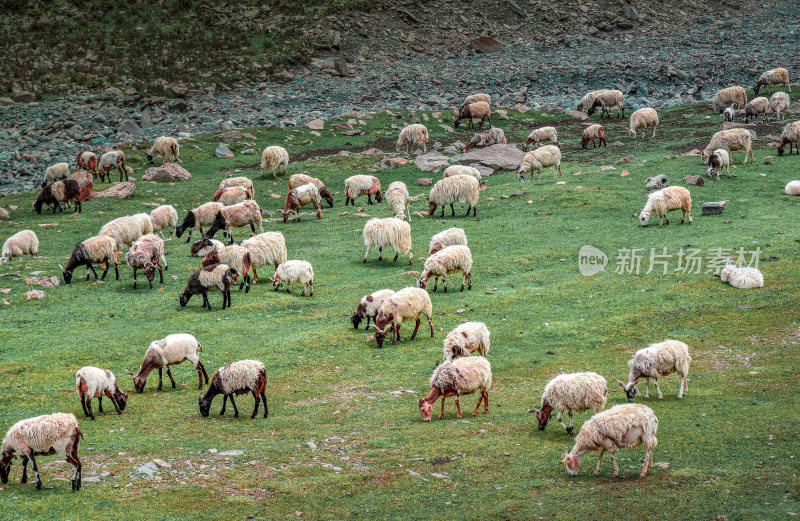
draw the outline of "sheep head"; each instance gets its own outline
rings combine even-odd
[[[128,397],[128,393],[125,392],[117,388],[114,392],[114,397],[118,403],[120,411],[124,410],[126,406]]]
[[[649,222],[650,214],[649,212],[644,211],[640,214],[639,218],[640,220],[641,226],[646,227],[647,227]]]
[[[4,484],[8,484],[8,477],[10,469],[12,459],[15,457],[13,449],[7,449],[2,453],[2,457],[0,460],[0,480]]]
[[[71,283],[72,275],[72,270],[66,270],[61,264],[58,265],[62,272],[62,276],[65,282],[65,284],[69,284]]]
[[[432,403],[428,403],[425,399],[418,399],[418,405],[421,415],[422,419],[428,423],[431,419],[432,413]]]
[[[370,325],[376,330],[375,335],[376,342],[378,348],[382,348],[383,343],[387,333],[387,330],[391,328],[391,324],[387,324],[382,327],[375,324]]]
[[[625,393],[629,403],[634,403],[635,397],[639,392],[638,388],[635,384],[631,382],[627,383],[627,384],[616,378],[613,379],[621,386]]]
[[[573,455],[569,452],[565,452],[562,456],[561,463],[564,463],[567,471],[569,475],[573,476],[577,475],[578,470],[580,463],[580,456]]]
[[[156,269],[156,268],[155,264],[149,261],[145,263],[144,267],[144,271],[147,278],[150,282],[151,283],[153,282]]]

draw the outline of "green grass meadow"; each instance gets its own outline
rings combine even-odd
[[[328,121],[319,137],[307,129],[245,129],[254,136],[231,144],[236,159],[214,158],[214,135],[183,140],[181,156],[193,179],[175,184],[138,182],[130,200],[100,198],[84,203],[82,214],[36,214],[30,211],[33,192],[2,199],[2,206],[19,206],[0,226],[0,239],[27,227],[38,233],[41,259],[17,258],[0,267],[0,301],[0,432],[22,418],[58,411],[76,413],[86,438],[80,445],[84,482],[78,494],[69,490],[70,466],[56,457],[39,457],[44,489],[21,484],[19,459],[15,460],[9,484],[0,486],[2,519],[322,519],[727,519],[789,519],[798,512],[798,375],[798,204],[782,188],[800,174],[798,156],[778,157],[761,136],[780,133],[783,124],[758,125],[754,165],[741,166],[743,153],[732,152],[736,176],[692,187],[694,225],[683,225],[674,211],[667,226],[640,227],[636,216],[646,202],[645,178],[663,173],[680,186],[685,175],[706,175],[698,156],[679,155],[705,145],[721,121],[700,103],[662,111],[656,139],[628,139],[626,118],[605,123],[608,149],[580,151],[580,122],[540,111],[494,118],[512,143],[521,143],[535,125],[554,121],[563,146],[563,178],[545,169],[542,178],[519,183],[515,172],[502,172],[488,178],[474,219],[458,204],[456,217],[412,217],[415,263],[379,261],[374,250],[364,266],[362,228],[366,219],[343,207],[343,179],[375,169],[385,189],[392,180],[405,181],[413,198],[412,211],[425,211],[428,188],[413,185],[420,177],[441,177],[410,166],[381,171],[378,156],[359,153],[374,146],[390,152],[403,121],[383,113],[369,117],[347,116]],[[213,312],[204,311],[197,296],[182,310],[177,301],[189,275],[201,265],[182,238],[168,241],[166,282],[133,290],[131,269],[122,264],[120,281],[86,282],[80,267],[72,284],[45,289],[45,299],[27,301],[25,277],[35,270],[56,276],[76,243],[96,234],[103,223],[122,215],[151,210],[158,198],[176,207],[182,220],[187,210],[209,200],[227,172],[254,178],[257,202],[268,212],[263,229],[284,232],[290,259],[306,259],[315,266],[315,297],[272,291],[267,267],[249,294],[233,290],[231,310],[222,311],[220,293],[209,294]],[[626,400],[613,378],[627,379],[627,361],[635,350],[666,338],[685,340],[693,357],[688,396],[677,400],[678,376],[662,378],[664,400],[636,398],[654,409],[660,420],[654,470],[640,480],[643,448],[618,451],[621,476],[614,479],[608,458],[599,476],[592,476],[596,455],[585,454],[577,477],[569,477],[559,460],[574,442],[554,420],[541,433],[529,408],[538,405],[544,385],[559,372],[597,371],[611,383],[607,407]],[[132,393],[121,417],[108,405],[95,421],[84,418],[74,388],[74,372],[86,364],[114,370],[124,390],[134,389],[125,369],[137,371],[149,342],[179,331],[194,334],[204,347],[201,357],[209,373],[232,361],[253,357],[267,365],[269,418],[250,419],[252,396],[239,396],[240,418],[219,417],[219,397],[207,419],[197,411],[197,375],[188,362],[172,368],[178,387],[156,391],[157,373],[152,373],[143,394]],[[472,291],[458,292],[460,275],[450,279],[450,293],[432,293],[436,339],[423,332],[412,342],[406,325],[401,343],[378,350],[364,329],[354,330],[348,318],[364,293],[415,284],[407,270],[421,271],[430,236],[452,225],[465,228],[474,260]],[[484,321],[491,331],[493,379],[489,415],[470,416],[478,396],[464,397],[464,420],[457,420],[451,399],[444,420],[422,421],[415,401],[429,392],[428,380],[447,332],[464,320]],[[317,221],[307,207],[299,224],[280,220],[288,178],[259,180],[258,157],[237,155],[250,146],[286,145],[292,159],[287,173],[310,172],[333,190],[336,204]],[[765,288],[738,291],[705,271],[713,248],[760,250]],[[586,278],[578,272],[578,250],[589,243],[609,255],[605,272]],[[618,249],[642,248],[641,273],[615,273]],[[428,111],[431,142],[469,141],[468,130],[451,133]],[[701,250],[701,273],[677,272],[679,248]],[[130,477],[133,471],[155,458],[168,462],[151,481]],[[667,272],[647,272],[651,248],[671,254]],[[127,149],[136,179],[144,173],[144,150]],[[728,200],[722,215],[701,216],[702,202]],[[360,197],[363,213],[384,218],[392,214],[386,203],[370,206]],[[350,118],[366,135],[344,137],[336,124]],[[643,162],[601,170],[629,153]],[[241,228],[233,234],[238,243],[250,234]],[[590,415],[575,415],[576,431]],[[242,455],[220,456],[218,452],[237,449]]]

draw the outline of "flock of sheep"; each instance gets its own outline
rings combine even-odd
[[[202,295],[204,307],[211,311],[208,293],[219,290],[223,296],[223,310],[231,306],[231,286],[240,280],[246,294],[258,279],[257,269],[271,264],[275,269],[271,284],[276,291],[285,283],[303,286],[302,295],[314,295],[314,270],[306,260],[290,260],[282,232],[265,232],[253,182],[245,176],[223,180],[211,201],[189,211],[181,222],[173,206],[162,205],[151,212],[119,217],[103,225],[98,234],[77,244],[61,272],[65,283],[72,283],[74,270],[82,265],[98,279],[94,264],[103,267],[103,280],[112,264],[119,280],[119,251],[128,248],[125,258],[137,286],[137,270],[143,270],[151,288],[157,270],[163,284],[163,270],[167,269],[164,240],[155,233],[173,229],[178,238],[188,231],[186,243],[197,229],[202,237],[190,246],[191,255],[202,258],[202,267],[190,276],[178,302],[185,307],[193,295]],[[681,376],[678,399],[688,391],[689,347],[683,342],[669,339],[637,351],[629,363],[628,383],[617,380],[630,402],[604,411],[608,390],[605,378],[593,372],[558,375],[547,384],[536,412],[540,430],[544,429],[552,414],[571,436],[573,413],[595,412],[582,426],[571,451],[565,452],[562,461],[571,475],[576,474],[583,453],[598,452],[597,475],[605,451],[610,452],[615,476],[619,473],[614,451],[643,444],[647,450],[641,477],[652,467],[652,452],[657,442],[658,419],[651,408],[634,402],[640,378],[646,378],[645,398],[649,398],[650,378],[654,380],[660,400],[663,396],[657,379],[676,371]],[[464,229],[453,227],[432,236],[424,266],[416,285],[398,290],[381,289],[363,297],[350,319],[355,329],[364,321],[373,328],[379,349],[390,332],[392,345],[399,341],[403,323],[414,322],[413,340],[424,316],[434,337],[432,302],[426,289],[431,278],[447,292],[447,276],[462,273],[461,291],[472,288],[472,256]],[[244,359],[221,367],[209,378],[199,357],[203,347],[191,334],[173,334],[149,344],[138,372],[132,375],[136,391],[142,393],[149,373],[158,368],[160,390],[163,368],[175,388],[170,367],[187,360],[198,370],[198,390],[209,384],[206,394],[198,399],[200,413],[207,417],[214,396],[223,394],[222,415],[229,399],[238,417],[234,394],[252,393],[255,401],[253,419],[262,403],[266,419],[268,412],[266,396],[267,374],[262,362]],[[492,371],[487,357],[490,347],[490,331],[483,322],[464,322],[445,336],[442,363],[432,371],[429,394],[418,403],[422,419],[430,421],[435,400],[442,399],[439,418],[443,418],[445,398],[453,396],[461,419],[460,396],[476,393],[480,396],[473,413],[488,413]],[[81,487],[81,464],[77,452],[82,433],[73,414],[56,413],[18,421],[8,430],[0,450],[0,479],[6,484],[12,459],[20,455],[23,467],[22,483],[26,483],[29,460],[41,489],[36,456],[57,452],[73,466],[72,490]],[[397,180],[384,192],[377,176],[355,175],[345,180],[345,207],[366,194],[368,203],[387,201],[394,217],[369,219],[363,229],[366,264],[370,250],[377,247],[379,261],[388,247],[413,262],[408,187]],[[457,165],[449,167],[429,192],[429,215],[459,203],[466,205],[466,215],[476,215],[482,176],[475,168]],[[121,415],[129,399],[110,370],[86,366],[76,373],[76,388],[85,416],[95,419],[91,401],[97,397],[99,412],[106,396]],[[789,106],[789,96],[779,91],[769,99],[757,98],[748,102],[743,87],[721,89],[712,104],[729,119],[775,113],[780,120]],[[522,148],[537,147],[526,154],[518,171],[518,178],[551,167],[561,176],[561,145],[554,127],[533,129]],[[313,205],[319,219],[323,199],[333,208],[333,197],[322,181],[302,173],[290,176],[283,217],[285,223],[292,214],[298,222],[302,206]],[[70,176],[69,165],[61,163],[46,169],[44,186],[33,205],[36,211],[74,202],[80,212],[80,188]],[[735,128],[715,133],[702,155],[711,175],[730,165],[729,151],[742,150],[753,162],[751,134],[745,129]],[[475,119],[488,120],[490,128],[476,134],[464,150],[507,142],[502,129],[492,128],[490,98],[486,93],[469,96],[456,112],[455,127],[465,118],[471,128]],[[691,225],[691,195],[685,187],[670,187],[651,193],[639,219],[644,227],[655,214],[668,224],[667,212],[680,209]],[[603,90],[587,93],[577,107],[590,115],[599,110],[602,116],[624,116],[624,97],[619,90]],[[113,149],[99,156],[89,151],[78,154],[77,165],[103,179],[115,168],[127,178],[124,153]],[[25,229],[4,241],[0,263],[25,254],[38,255],[39,242],[34,232]],[[738,288],[763,287],[760,271],[727,264],[720,277]],[[279,146],[269,146],[262,152],[262,177],[268,169],[275,176],[289,164],[288,152]],[[400,132],[396,148],[427,147],[428,133],[426,126],[412,123]],[[173,138],[159,137],[147,154],[148,160],[179,161],[179,143]],[[660,121],[654,108],[641,108],[630,116],[629,135],[653,127],[652,138]],[[774,85],[789,86],[786,68],[765,72],[755,84],[755,90]],[[777,149],[782,156],[786,145],[800,149],[800,121],[786,126]],[[605,146],[605,131],[600,124],[583,129],[582,148],[596,141]],[[249,226],[252,237],[234,245],[234,229]],[[792,181],[785,191],[800,193],[800,181]],[[220,229],[228,239],[227,245],[213,238]],[[569,415],[569,427],[561,420],[564,412]]]

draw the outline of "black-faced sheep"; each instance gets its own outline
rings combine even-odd
[[[458,128],[462,119],[468,119],[468,128],[474,128],[473,121],[475,119],[479,119],[481,120],[478,126],[479,130],[481,128],[485,120],[488,120],[490,129],[492,127],[491,116],[491,108],[487,102],[477,102],[462,106],[458,111],[454,120],[454,127]]]
[[[234,409],[234,416],[238,418],[239,412],[234,400],[234,394],[253,393],[255,404],[251,419],[257,415],[260,400],[263,402],[264,412],[264,418],[268,417],[268,406],[265,392],[267,384],[267,377],[264,365],[260,361],[252,360],[241,360],[219,368],[212,376],[211,383],[205,396],[200,395],[198,399],[201,416],[207,417],[214,397],[219,394],[224,395],[223,405],[219,415],[225,415],[227,401],[229,398]]]
[[[383,289],[364,296],[362,298],[355,312],[351,317],[351,321],[355,330],[359,327],[361,322],[365,317],[367,321],[365,329],[369,329],[370,321],[375,319],[385,299],[395,294],[395,291],[390,289]]]
[[[119,254],[116,243],[113,238],[103,235],[99,235],[88,239],[77,244],[74,249],[68,261],[66,269],[59,265],[62,270],[62,275],[66,284],[70,284],[72,279],[72,275],[75,268],[83,265],[87,265],[87,272],[86,279],[89,280],[89,271],[93,272],[95,279],[99,278],[92,264],[99,264],[105,269],[100,280],[104,280],[109,268],[110,264],[114,264],[115,270],[116,280],[119,280],[118,264],[119,264],[118,256]]]
[[[218,202],[209,202],[189,211],[181,224],[175,228],[175,234],[179,239],[187,228],[189,231],[186,242],[190,241],[193,230],[198,229],[201,235],[203,235],[202,227],[205,226],[207,227],[212,225],[217,215],[224,205]]]
[[[179,298],[180,307],[185,307],[193,295],[202,294],[203,298],[203,306],[211,312],[211,307],[208,298],[208,292],[213,291],[220,290],[223,296],[223,310],[231,305],[230,287],[238,280],[238,272],[234,269],[224,264],[217,264],[204,267],[192,274],[189,278],[186,286]]]
[[[198,353],[202,351],[202,346],[192,334],[172,334],[162,339],[151,342],[147,349],[141,366],[136,374],[127,371],[133,378],[135,388],[138,393],[142,393],[149,373],[154,369],[158,369],[159,375],[158,391],[162,389],[162,369],[167,368],[167,374],[171,381],[172,388],[176,387],[169,366],[179,364],[186,360],[190,361],[197,370],[199,382],[198,389],[202,389],[204,377],[207,384],[208,376],[203,365],[200,361]]]

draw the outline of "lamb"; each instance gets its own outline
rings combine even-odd
[[[230,206],[252,198],[247,190],[240,186],[235,186],[217,190],[212,198],[212,202],[219,202],[226,206]]]
[[[394,217],[388,218],[373,218],[366,222],[363,231],[364,243],[367,249],[362,263],[366,263],[368,254],[371,247],[378,247],[379,251],[379,256],[378,261],[382,260],[382,248],[390,246],[394,249],[395,253],[393,261],[397,260],[400,253],[409,254],[409,265],[413,265],[413,254],[410,224]]]
[[[406,153],[410,155],[414,144],[421,145],[423,146],[423,151],[427,153],[427,144],[429,137],[427,128],[421,124],[410,124],[402,129],[398,137],[396,145],[396,151],[400,152],[402,147],[406,146]]]
[[[201,345],[192,334],[171,334],[162,339],[151,342],[147,349],[141,366],[136,374],[128,371],[133,378],[136,391],[142,393],[149,374],[153,369],[158,369],[159,379],[158,390],[162,390],[162,371],[165,367],[173,389],[177,387],[171,373],[169,366],[179,364],[186,360],[190,361],[195,367],[198,374],[199,384],[198,389],[202,389],[204,377],[207,384],[209,381],[204,365],[200,362],[198,353],[203,350]]]
[[[178,213],[172,205],[162,205],[151,211],[149,215],[153,231],[154,232],[159,231],[163,237],[163,230],[168,229],[173,232],[178,222]]]
[[[287,194],[285,202],[285,207],[282,211],[283,221],[285,224],[292,213],[295,213],[295,222],[300,222],[300,208],[305,205],[312,204],[316,210],[316,217],[321,220],[321,197],[318,189],[314,183],[309,183],[290,190]]]
[[[431,188],[429,196],[429,213],[432,217],[438,206],[441,206],[441,215],[443,218],[445,206],[449,205],[451,209],[451,215],[455,216],[453,204],[457,202],[466,204],[468,208],[465,216],[468,216],[471,210],[476,217],[477,211],[476,206],[479,198],[480,184],[478,180],[473,177],[464,175],[456,175],[439,181]]]
[[[415,338],[420,325],[420,315],[424,315],[428,319],[432,339],[434,335],[434,330],[432,322],[432,305],[430,297],[425,290],[413,287],[407,287],[384,299],[373,326],[376,330],[375,337],[378,349],[382,347],[387,331],[391,326],[393,334],[392,345],[393,347],[400,338],[399,331],[402,322],[408,320],[416,320],[416,325],[411,340]]]
[[[659,216],[659,227],[666,219],[666,225],[670,224],[666,212],[679,209],[682,210],[682,217],[681,222],[683,225],[688,212],[689,224],[692,224],[691,207],[692,200],[689,192],[685,187],[672,186],[650,193],[647,202],[640,214],[640,221],[642,226],[646,227],[649,221],[650,215],[654,213]]]
[[[721,148],[729,151],[744,150],[745,156],[745,165],[749,156],[751,162],[754,162],[752,150],[752,138],[750,133],[747,129],[741,128],[732,129],[718,132],[713,135],[711,140],[702,152],[702,158],[704,163],[708,163],[708,157],[712,151]]]
[[[35,456],[59,453],[72,467],[71,485],[73,492],[81,488],[81,463],[78,456],[79,441],[84,438],[75,415],[66,413],[54,413],[21,420],[10,427],[3,439],[0,455],[0,481],[7,485],[12,459],[21,455],[23,469],[21,483],[27,483],[27,464],[30,459],[35,474],[37,490],[41,490],[42,484]]]
[[[56,181],[62,179],[66,179],[70,177],[70,172],[68,163],[64,162],[60,162],[52,165],[48,167],[45,171],[44,177],[43,186],[51,182]]]
[[[467,246],[467,239],[464,230],[460,228],[452,227],[440,232],[432,237],[429,243],[429,256],[430,256],[449,246],[456,245],[460,245]]]
[[[458,413],[458,419],[462,418],[462,413],[460,405],[460,396],[480,392],[479,400],[472,415],[477,416],[482,400],[484,404],[484,415],[489,412],[488,393],[492,383],[492,373],[489,361],[483,357],[465,357],[437,366],[430,379],[430,393],[423,399],[419,399],[418,404],[422,419],[427,422],[431,420],[433,404],[441,396],[441,408],[439,419],[444,418],[444,403],[446,397],[455,396],[455,401]]]
[[[242,276],[242,281],[239,290],[246,286],[245,294],[249,292],[251,284],[250,271],[252,265],[250,252],[246,247],[237,245],[231,245],[225,247],[220,250],[213,249],[207,253],[201,262],[202,267],[218,264],[225,264],[236,270]]]
[[[443,362],[450,362],[457,357],[467,356],[476,351],[482,356],[487,356],[490,346],[490,333],[484,322],[464,322],[448,333],[443,343]]]
[[[764,282],[763,275],[758,268],[738,266],[731,263],[730,259],[726,259],[726,264],[719,274],[720,280],[724,282],[728,282],[730,285],[739,289],[746,289],[759,288],[764,286]]]
[[[785,187],[785,191],[786,195],[796,196],[800,194],[800,181],[794,180],[788,183]]]
[[[576,439],[575,444],[571,451],[564,453],[561,462],[565,464],[567,472],[572,476],[577,475],[582,455],[591,451],[598,451],[598,462],[594,475],[599,474],[604,451],[610,451],[615,477],[619,474],[615,453],[617,448],[632,448],[644,443],[646,451],[644,466],[640,475],[642,479],[653,466],[653,450],[657,444],[658,419],[649,407],[639,404],[621,404],[594,415],[584,423]]]
[[[219,368],[212,376],[211,384],[205,396],[200,395],[198,399],[201,416],[207,417],[214,397],[220,393],[224,396],[222,409],[219,414],[224,416],[227,402],[229,398],[234,409],[234,416],[238,418],[239,412],[234,400],[234,395],[252,392],[255,404],[251,419],[255,418],[259,407],[259,401],[263,401],[264,413],[264,418],[268,417],[268,407],[265,392],[267,384],[267,376],[264,364],[255,360],[241,360]]]
[[[553,145],[546,145],[526,154],[518,172],[518,177],[520,182],[525,181],[525,174],[533,170],[537,172],[539,180],[541,177],[541,170],[547,167],[553,166],[555,171],[554,175],[562,175],[560,164],[561,162],[561,153],[559,148]]]
[[[546,386],[541,401],[541,409],[529,409],[528,413],[537,412],[539,430],[544,430],[554,409],[558,412],[556,419],[570,436],[573,431],[573,412],[582,413],[590,409],[596,413],[604,409],[608,393],[607,382],[601,375],[593,372],[582,372],[584,373],[561,374],[552,379]],[[564,411],[568,412],[570,423],[568,428],[561,419]]]
[[[738,111],[738,106],[735,102],[723,111],[723,117],[725,122],[731,122],[735,121],[735,118]]]
[[[181,224],[175,228],[175,234],[179,239],[184,231],[188,229],[189,233],[186,242],[190,241],[192,233],[195,229],[199,229],[200,234],[203,235],[203,226],[212,226],[217,215],[224,206],[221,202],[209,202],[189,211]]]
[[[125,156],[123,152],[118,150],[112,150],[103,154],[100,158],[98,165],[98,169],[101,181],[105,181],[105,176],[108,176],[110,182],[110,171],[116,167],[120,174],[120,182],[122,182],[123,174],[127,182],[128,178],[127,168],[125,164]]]
[[[495,127],[476,133],[468,144],[461,149],[464,153],[473,148],[482,148],[498,144],[506,144],[507,142],[503,129]]]
[[[460,165],[452,165],[447,167],[443,173],[443,178],[451,177],[457,175],[467,175],[473,177],[481,183],[482,177],[480,172],[475,168],[470,166]]]
[[[276,269],[279,265],[287,260],[287,250],[284,235],[280,232],[266,232],[254,236],[242,242],[241,245],[249,250],[251,255],[251,265],[254,273],[253,284],[257,282],[258,278],[256,268],[267,265],[273,265]]]
[[[255,225],[257,224],[261,232],[263,232],[261,209],[255,200],[246,200],[244,202],[221,208],[215,217],[214,220],[204,236],[212,239],[218,230],[223,229],[228,235],[230,245],[234,242],[232,233],[234,228],[241,227],[249,225],[252,233],[255,234]]]
[[[72,275],[75,268],[83,265],[87,265],[87,272],[86,279],[89,280],[89,270],[94,273],[95,279],[99,278],[92,264],[99,264],[105,269],[100,280],[104,280],[110,265],[113,262],[115,269],[116,280],[119,280],[118,264],[119,264],[118,256],[119,254],[116,242],[113,238],[105,235],[98,235],[81,242],[76,245],[68,261],[66,269],[59,265],[62,270],[62,275],[65,283],[70,284],[72,279]]]
[[[102,402],[103,395],[107,396],[114,406],[117,413],[121,415],[126,406],[128,395],[127,393],[119,389],[115,375],[111,371],[91,366],[86,366],[77,371],[76,376],[76,391],[80,399],[84,414],[92,420],[96,420],[92,408],[92,399],[98,398],[98,411],[103,413]]]
[[[193,243],[190,249],[191,256],[203,258],[212,250],[221,250],[225,245],[221,241],[214,239],[209,239],[203,238]]]
[[[99,235],[105,235],[111,237],[115,240],[118,249],[122,249],[123,246],[129,246],[142,236],[153,232],[153,227],[149,215],[145,213],[141,213],[130,216],[124,216],[108,222],[100,229]]]
[[[63,211],[60,202],[75,202],[77,212],[81,214],[82,206],[82,200],[80,188],[78,182],[72,179],[67,179],[55,182],[49,185],[44,186],[34,202],[33,207],[38,214],[41,214],[42,206],[46,204],[55,213],[56,209]]]
[[[731,177],[730,170],[730,160],[728,152],[723,149],[716,149],[709,157],[707,174],[710,178],[715,173],[718,180],[720,177],[720,170],[724,167],[729,178]]]
[[[784,154],[786,144],[790,144],[790,150],[789,155],[791,155],[793,146],[798,154],[800,154],[800,121],[799,121],[786,125],[782,133],[780,141],[777,145],[777,149],[779,156],[783,156]]]
[[[98,156],[94,153],[90,151],[79,151],[77,155],[76,161],[78,168],[81,168],[94,174],[96,171],[98,163]]]
[[[600,144],[607,147],[607,144],[604,135],[604,128],[598,124],[594,124],[583,129],[581,140],[581,145],[582,149],[586,149],[589,142],[593,142],[593,148],[598,147],[594,140],[599,140]]]
[[[245,177],[235,177],[231,178],[223,179],[220,184],[219,189],[223,189],[232,187],[237,186],[244,188],[249,194],[251,199],[254,199],[254,187],[252,182],[249,178]]]
[[[385,299],[394,295],[396,291],[389,289],[383,289],[364,296],[362,298],[355,312],[351,317],[352,326],[357,330],[362,320],[366,317],[367,321],[365,329],[369,329],[370,319],[374,321]]]
[[[382,202],[384,193],[381,190],[381,186],[380,181],[377,177],[369,175],[357,175],[349,177],[345,181],[345,188],[346,206],[351,202],[355,207],[355,198],[364,195],[368,195],[368,204],[373,205],[371,196],[375,194],[377,203]]]
[[[777,85],[781,85],[788,89],[791,93],[791,87],[789,82],[788,71],[786,68],[777,68],[764,72],[754,84],[754,92],[757,96],[761,88]]]
[[[134,289],[137,289],[137,269],[143,269],[152,290],[155,270],[158,269],[161,284],[164,283],[163,273],[161,263],[163,262],[164,266],[164,270],[169,269],[164,254],[164,241],[159,237],[153,234],[147,234],[132,244],[125,257],[127,264],[133,269],[134,283]]]
[[[765,123],[770,110],[770,101],[765,97],[756,97],[745,105],[745,123],[748,123],[754,120],[757,120],[760,114]]]
[[[180,147],[177,140],[171,137],[161,136],[156,138],[151,148],[146,154],[150,164],[153,164],[156,155],[162,158],[162,164],[166,162],[183,162],[178,158]]]
[[[659,123],[658,115],[655,109],[647,107],[636,110],[630,117],[629,136],[634,139],[636,138],[636,130],[642,128],[646,128],[653,127],[653,132],[651,138],[655,137],[656,129]]]
[[[480,102],[484,102],[490,105],[491,101],[491,97],[490,94],[484,93],[476,93],[478,94],[473,94],[466,97],[462,103],[462,107],[473,103]]]
[[[491,109],[488,103],[479,101],[461,107],[458,111],[454,120],[454,127],[458,129],[461,119],[468,119],[468,128],[474,128],[473,121],[475,119],[481,119],[478,129],[482,128],[484,121],[488,119],[490,129],[492,127],[491,116]]]
[[[776,121],[780,121],[785,119],[786,112],[787,112],[790,105],[790,99],[789,95],[782,91],[780,91],[775,93],[771,96],[769,101],[770,105],[770,111],[776,114]]]
[[[303,284],[304,288],[301,296],[305,296],[307,288],[310,288],[310,296],[314,296],[314,274],[312,265],[308,262],[304,260],[290,260],[282,263],[278,266],[273,277],[273,285],[274,291],[278,291],[284,281],[287,283],[287,293],[291,293],[290,286],[292,282]]]
[[[623,93],[618,90],[605,90],[596,95],[591,106],[587,111],[587,115],[591,116],[599,107],[602,110],[601,119],[604,113],[610,119],[610,111],[616,108],[618,110],[617,117],[624,117],[624,102]]]
[[[221,290],[223,297],[223,311],[226,307],[231,307],[230,287],[238,280],[238,272],[234,269],[225,264],[217,264],[204,267],[194,273],[189,277],[186,287],[179,297],[179,302],[181,307],[185,307],[193,295],[202,294],[203,298],[203,306],[211,312],[211,308],[207,293],[211,291]]]
[[[659,377],[666,376],[677,370],[681,377],[678,396],[680,400],[688,390],[688,383],[687,378],[691,359],[688,345],[679,341],[667,339],[660,343],[650,344],[647,348],[639,349],[628,363],[630,369],[627,384],[615,378],[625,392],[629,402],[634,403],[635,395],[639,392],[636,384],[641,377],[646,378],[646,389],[645,398],[649,398],[650,378],[654,378],[659,400],[664,399],[658,381]]]
[[[276,170],[282,167],[285,174],[289,162],[289,158],[287,150],[280,146],[267,146],[262,153],[261,165],[262,173],[261,179],[264,179],[264,174],[267,168],[271,169],[275,180],[277,176]]]
[[[39,241],[34,231],[29,230],[22,230],[9,237],[3,244],[0,254],[0,264],[7,263],[12,257],[21,257],[25,254],[30,254],[32,258],[38,257]]]
[[[598,95],[602,93],[607,91],[609,89],[600,89],[598,90],[592,91],[584,95],[584,96],[580,101],[577,106],[577,110],[583,112],[587,111],[594,105],[595,99]]]
[[[713,110],[717,113],[721,112],[728,106],[734,103],[739,107],[744,107],[747,103],[747,96],[744,88],[739,86],[735,86],[723,89],[722,89],[717,92],[713,100],[712,105]]]
[[[312,183],[318,188],[321,197],[326,200],[330,207],[333,208],[333,196],[323,183],[319,179],[311,177],[305,174],[295,174],[290,177],[288,185],[289,190],[296,188],[305,184]]]
[[[454,245],[446,248],[428,257],[425,261],[424,268],[417,283],[418,287],[425,289],[429,278],[435,277],[434,293],[437,290],[439,277],[442,278],[445,294],[447,291],[447,287],[446,276],[459,271],[463,273],[462,285],[460,291],[464,290],[465,283],[468,283],[468,290],[471,290],[471,276],[472,258],[470,249],[466,246],[458,245]]]
[[[558,140],[557,130],[553,127],[548,126],[535,129],[530,133],[523,145],[523,151],[527,151],[528,147],[533,144],[535,148],[540,148],[541,142],[550,141],[560,149],[560,144]]]
[[[385,194],[386,199],[388,204],[393,211],[393,216],[402,219],[406,219],[406,213],[408,216],[408,221],[411,222],[411,215],[409,210],[410,198],[406,185],[400,181],[394,181],[389,186]]]

